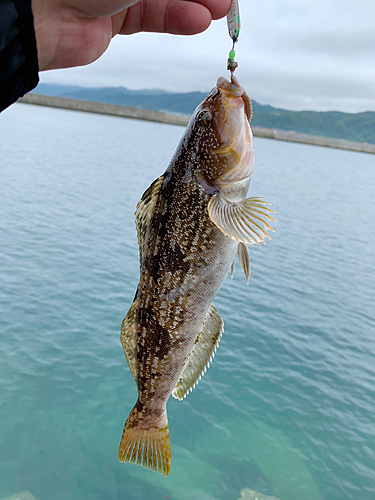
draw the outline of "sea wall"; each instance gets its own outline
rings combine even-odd
[[[168,115],[162,112],[137,108],[85,101],[29,93],[17,101],[22,103],[53,107],[71,110],[95,113],[142,120],[185,126],[187,125],[190,117],[175,115]],[[252,128],[254,136],[284,141],[294,142],[346,150],[375,154],[375,144],[362,143],[340,139],[329,138],[275,129],[270,129],[254,126]]]
[[[148,110],[126,106],[121,106],[95,102],[78,100],[58,97],[41,95],[33,93],[29,93],[16,102],[59,108],[78,111],[94,113],[143,120],[186,126],[190,118],[183,116],[175,116],[152,110]]]
[[[348,150],[375,154],[375,144],[363,143],[341,139],[329,138],[325,137],[293,132],[294,131],[287,131],[276,129],[270,129],[259,127],[252,127],[254,136],[267,138],[285,141],[302,143],[307,144],[332,148]]]

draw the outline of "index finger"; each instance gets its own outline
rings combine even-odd
[[[207,29],[212,21],[223,17],[228,13],[231,4],[231,0],[145,0],[129,8],[120,32],[122,34],[129,34],[141,31],[152,32],[160,32],[184,35],[191,35],[199,33]]]

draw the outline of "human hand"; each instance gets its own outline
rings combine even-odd
[[[231,0],[32,0],[32,6],[38,53],[39,71],[85,65],[97,60],[106,50],[113,36],[117,34],[131,34],[143,31],[150,32],[161,32],[184,35],[190,35],[202,32],[207,29],[211,21],[225,16],[228,12],[231,4]]]

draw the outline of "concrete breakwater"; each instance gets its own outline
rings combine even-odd
[[[122,106],[86,101],[29,93],[17,101],[17,102],[78,111],[88,112],[149,121],[186,126],[189,120],[188,116],[170,115],[162,112],[126,106]],[[276,129],[271,129],[253,126],[252,129],[255,137],[259,137],[285,141],[301,143],[313,145],[368,153],[375,154],[375,144],[362,143],[340,139],[330,138]]]
[[[116,116],[120,117],[136,119],[177,125],[186,126],[190,117],[169,115],[162,112],[152,110],[148,110],[126,106],[112,105],[110,104],[79,100],[50,96],[41,95],[33,93],[29,93],[22,97],[17,102],[64,109]]]

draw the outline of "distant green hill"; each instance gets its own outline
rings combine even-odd
[[[375,144],[375,112],[370,111],[356,114],[333,111],[325,112],[302,111],[298,112],[275,108],[253,101],[254,116],[251,125],[305,133],[313,135],[344,139]],[[40,83],[33,92],[47,95],[126,106],[190,115],[201,101],[206,97],[206,93],[197,92],[183,93],[170,93],[162,90],[152,89],[133,91],[124,87],[112,88],[88,88],[76,86],[70,86]]]
[[[263,127],[280,129],[321,136],[344,139],[361,142],[375,143],[375,112],[366,112],[354,114],[331,111],[332,112],[320,112],[306,111],[296,112],[284,110],[278,110],[280,111],[268,113],[259,113],[255,115],[252,124]]]

